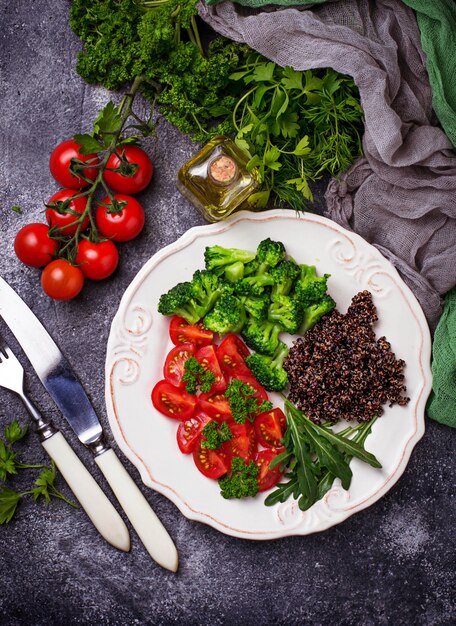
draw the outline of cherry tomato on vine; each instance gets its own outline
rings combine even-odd
[[[71,189],[63,189],[56,192],[46,203],[48,207],[54,207],[46,209],[46,219],[50,227],[55,227],[62,229],[58,234],[69,236],[74,235],[78,227],[76,222],[83,213],[86,207],[87,201],[86,197],[72,198],[79,193]],[[89,217],[85,216],[81,226],[81,232],[85,230],[89,224]],[[64,208],[57,203],[68,201],[66,200],[70,200],[68,206]]]
[[[44,269],[41,276],[41,282],[44,292],[50,297],[56,300],[69,300],[77,296],[80,292],[84,283],[84,276],[81,270],[64,259],[56,259],[47,265]]]
[[[152,162],[144,150],[137,146],[131,145],[126,145],[119,148],[119,152],[128,163],[134,165],[137,171],[131,172],[127,175],[120,172],[111,171],[111,170],[123,167],[120,158],[114,153],[109,157],[106,168],[103,174],[104,180],[111,189],[117,192],[129,194],[135,194],[145,189],[150,182],[154,171]]]
[[[119,259],[119,254],[117,248],[113,242],[109,240],[98,242],[97,243],[82,239],[79,243],[75,261],[86,278],[93,280],[102,280],[108,277],[114,272],[117,267]]]
[[[133,197],[125,194],[115,194],[114,197],[118,202],[127,202],[119,212],[114,212],[112,208],[112,203],[109,197],[105,198],[98,207],[95,214],[96,223],[100,233],[114,241],[121,242],[129,241],[135,238],[142,230],[144,226],[145,220],[144,210],[141,204]],[[104,206],[109,204],[111,208]]]
[[[90,161],[91,164],[98,163],[97,154],[82,155],[79,151],[80,144],[77,144],[72,138],[61,143],[52,151],[49,162],[49,166],[51,174],[58,183],[64,187],[72,189],[81,189],[91,184],[79,176],[74,176],[69,169],[72,159],[77,159],[86,162]],[[83,173],[90,181],[94,181],[98,173],[98,169],[92,167],[84,168]]]
[[[40,223],[31,223],[20,229],[16,235],[14,243],[14,249],[17,257],[24,263],[32,267],[43,267],[52,261],[52,257],[57,252],[59,245],[57,241],[49,237],[48,232],[48,225]]]

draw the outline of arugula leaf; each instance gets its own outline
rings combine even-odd
[[[10,522],[16,511],[18,505],[23,494],[21,494],[13,490],[6,486],[0,486],[0,524],[5,524]]]
[[[13,420],[10,424],[5,427],[4,432],[5,437],[8,443],[12,445],[17,442],[24,438],[28,434],[29,428],[27,423],[22,429],[17,420]]]
[[[308,451],[306,443],[299,430],[296,414],[288,414],[288,422],[292,436],[294,448],[294,452],[297,462],[295,470],[297,475],[297,480],[302,494],[306,496],[308,500],[314,502],[317,494],[317,486],[312,459]]]

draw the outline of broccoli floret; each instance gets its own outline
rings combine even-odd
[[[332,311],[335,307],[335,303],[333,299],[327,294],[321,301],[308,307],[304,309],[304,314],[303,321],[299,330],[300,333],[302,334],[313,327],[319,320],[322,316]]]
[[[259,263],[257,259],[255,257],[253,260],[249,262],[244,265],[244,276],[249,276],[257,273],[259,267]]]
[[[241,260],[230,265],[226,266],[224,274],[227,281],[231,283],[234,283],[240,280],[244,277],[244,269],[245,267]]]
[[[267,317],[268,310],[270,302],[269,296],[266,294],[255,296],[246,296],[243,300],[245,308],[249,316],[257,320],[265,320]]]
[[[252,349],[261,353],[270,355],[274,354],[279,342],[279,334],[281,330],[280,326],[268,320],[259,320],[249,319],[248,321],[242,330],[242,336],[248,346]]]
[[[227,422],[222,422],[220,425],[216,420],[212,420],[203,428],[202,432],[203,438],[201,442],[201,446],[208,449],[218,449],[225,442],[230,440],[233,436]]]
[[[258,413],[272,409],[272,404],[268,401],[260,402],[255,394],[255,389],[249,384],[238,379],[232,379],[229,384],[225,394],[228,400],[232,417],[235,422],[242,424],[248,421],[253,422]]]
[[[255,253],[248,251],[235,248],[225,248],[219,245],[215,245],[210,247],[206,247],[204,254],[206,269],[213,271],[218,274],[223,273],[225,267],[237,262],[247,263],[255,258]]]
[[[290,296],[282,295],[276,297],[269,307],[268,312],[268,320],[275,323],[280,324],[285,331],[291,334],[296,333],[299,329],[303,319],[303,308],[299,302]]]
[[[289,348],[284,342],[280,342],[273,356],[268,356],[257,353],[252,353],[246,357],[246,362],[253,374],[260,384],[264,386],[269,391],[281,391],[288,385],[288,376],[282,365],[285,358],[288,354]]]
[[[191,283],[191,291],[193,300],[203,313],[201,317],[211,310],[224,289],[223,285],[215,274],[209,271],[202,270],[197,270],[193,275]]]
[[[246,320],[246,315],[245,308],[240,299],[235,296],[228,293],[223,293],[217,301],[213,309],[207,313],[204,318],[204,326],[209,329],[222,335],[231,332],[235,333],[240,331],[244,325]]]
[[[158,305],[158,310],[161,314],[169,316],[176,315],[184,318],[189,324],[193,324],[199,321],[206,311],[196,303],[192,297],[192,283],[188,282],[181,282],[174,286],[166,293],[161,295]]]
[[[224,476],[219,479],[219,485],[221,489],[221,495],[227,499],[254,496],[258,493],[259,489],[257,478],[259,471],[258,465],[252,460],[246,462],[240,457],[234,457],[232,461],[230,474]]]
[[[276,296],[284,295],[288,295],[292,289],[295,282],[300,275],[300,266],[294,261],[290,259],[281,262],[270,270],[270,274],[274,280],[274,284],[271,291],[271,298],[273,301]]]
[[[285,258],[285,248],[283,243],[271,240],[270,237],[260,242],[257,249],[255,257],[259,264],[256,273],[261,274],[267,272],[270,268],[274,267]]]
[[[300,265],[301,272],[294,288],[294,295],[301,303],[305,307],[307,307],[318,302],[324,298],[327,290],[327,281],[330,276],[328,273],[318,278],[315,266]]]
[[[235,285],[235,291],[240,295],[261,295],[266,289],[274,284],[274,280],[270,274],[264,273],[266,274],[248,276],[239,281]]]

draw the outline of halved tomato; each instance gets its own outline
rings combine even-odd
[[[203,393],[199,395],[197,402],[202,411],[209,415],[212,418],[218,421],[226,420],[231,417],[231,412],[229,402],[225,395],[222,393],[211,393]]]
[[[270,463],[278,454],[284,450],[284,448],[280,449],[267,449],[258,451],[254,459],[259,468],[259,472],[257,478],[260,493],[269,489],[279,482],[282,476],[278,465],[272,469],[269,468]]]
[[[258,414],[255,420],[254,425],[257,438],[260,444],[268,448],[275,448],[282,445],[281,440],[284,434],[286,427],[286,418],[282,410],[278,406],[268,411]]]
[[[250,351],[243,341],[236,334],[228,334],[221,343],[216,350],[216,354],[221,368],[226,375],[230,375],[236,377],[240,374],[248,376],[252,376],[252,374],[245,362],[245,357],[249,355]]]
[[[236,375],[235,378],[250,386],[255,396],[260,402],[268,400],[268,396],[267,392],[263,386],[255,379],[254,379],[252,375],[248,376],[242,375]]]
[[[171,341],[176,345],[184,343],[191,343],[200,346],[208,345],[212,343],[214,338],[214,333],[204,327],[202,323],[190,324],[183,318],[178,316],[173,316],[170,321],[169,330]]]
[[[185,372],[185,363],[189,358],[193,356],[195,352],[195,348],[194,344],[187,343],[178,345],[171,349],[166,358],[163,370],[164,378],[170,383],[178,387],[185,386],[182,382],[182,377]]]
[[[217,479],[228,472],[230,469],[230,458],[222,451],[209,449],[201,446],[201,440],[198,446],[194,448],[193,455],[194,461],[199,471],[208,478]]]
[[[254,427],[249,423],[240,424],[230,421],[229,426],[233,436],[230,440],[223,444],[224,451],[232,457],[240,457],[245,460],[253,459],[257,450],[257,444]]]
[[[212,385],[212,389],[214,392],[223,391],[227,388],[227,382],[222,372],[216,355],[215,348],[213,345],[208,345],[198,349],[195,355],[195,357],[199,363],[203,366],[205,370],[209,370],[215,375],[215,380]]]
[[[175,419],[183,421],[191,417],[196,407],[196,396],[188,394],[182,389],[176,387],[165,380],[160,380],[154,387],[151,394],[152,403],[156,409],[166,416]]]
[[[202,412],[200,412],[179,424],[176,435],[179,448],[183,454],[188,454],[194,451],[202,431],[206,424],[213,420]]]

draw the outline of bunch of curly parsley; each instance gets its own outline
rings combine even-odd
[[[216,134],[231,134],[233,130],[231,122],[225,121],[215,128],[211,120],[221,112],[233,110],[237,94],[230,95],[229,77],[247,55],[248,48],[220,37],[212,41],[203,49],[196,21],[196,0],[74,0],[71,7],[70,26],[84,44],[84,49],[78,54],[77,71],[85,81],[91,84],[100,84],[111,90],[118,89],[138,76],[144,77],[142,92],[144,96],[158,103],[161,113],[182,132],[202,141]]]

